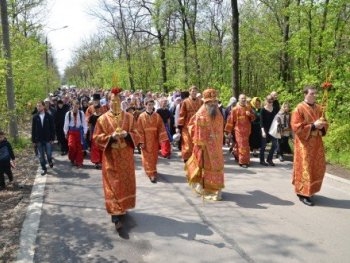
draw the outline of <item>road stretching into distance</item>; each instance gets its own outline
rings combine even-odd
[[[157,184],[152,184],[145,175],[141,166],[140,155],[135,153],[137,190],[136,209],[130,210],[123,220],[123,231],[120,235],[116,232],[109,216],[105,211],[101,175],[101,171],[95,169],[88,159],[84,160],[84,169],[72,168],[66,156],[55,155],[55,165],[46,176],[41,176],[38,170],[32,192],[31,200],[21,234],[21,246],[17,256],[17,262],[48,262],[52,263],[73,262],[167,263],[258,262],[303,262],[334,263],[350,262],[350,181],[327,174],[321,192],[314,197],[315,207],[308,207],[301,203],[294,193],[291,182],[292,162],[288,161],[283,162],[275,161],[276,167],[262,167],[257,158],[252,158],[251,168],[240,168],[231,155],[227,154],[228,149],[224,148],[225,160],[225,187],[223,191],[223,202],[204,201],[190,190],[185,178],[184,167],[178,151],[174,150],[171,160],[159,158],[158,167],[159,179]]]

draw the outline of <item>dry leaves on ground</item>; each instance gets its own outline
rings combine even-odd
[[[37,169],[38,169],[38,162],[35,160],[32,148],[16,154],[16,167],[13,171],[15,183],[7,186],[7,190],[0,192],[0,262],[14,262],[16,257],[17,250],[19,246],[19,240],[21,229],[27,210],[30,200],[30,196]],[[7,179],[6,174],[5,177]]]

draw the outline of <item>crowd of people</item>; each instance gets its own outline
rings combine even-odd
[[[216,89],[208,88],[201,93],[196,86],[191,86],[188,91],[177,91],[167,94],[137,91],[133,92],[116,88],[108,91],[70,88],[60,88],[43,101],[38,101],[32,117],[32,141],[42,169],[41,175],[46,175],[48,167],[53,168],[52,145],[56,139],[62,156],[67,155],[72,166],[81,169],[87,156],[96,169],[102,170],[106,209],[117,230],[121,228],[120,216],[135,206],[136,192],[134,154],[141,154],[143,170],[151,183],[157,183],[157,162],[159,156],[170,159],[174,148],[180,150],[188,183],[195,193],[207,200],[222,201],[222,190],[224,186],[224,165],[223,146],[227,145],[230,153],[242,168],[250,168],[251,156],[259,158],[259,164],[263,166],[275,166],[274,157],[284,162],[284,155],[292,153],[289,141],[294,140],[294,158],[293,181],[296,193],[301,201],[308,206],[313,206],[312,196],[320,190],[325,172],[325,159],[322,138],[326,133],[328,126],[326,121],[320,119],[323,110],[315,102],[316,90],[315,86],[305,86],[304,99],[296,108],[292,115],[288,102],[279,103],[277,92],[273,91],[262,100],[257,97],[250,98],[245,94],[240,94],[238,99],[231,97],[227,107],[223,107]],[[0,188],[5,189],[4,174],[8,174],[10,181],[13,180],[11,169],[15,159],[11,146],[4,137],[4,133],[0,131]],[[269,151],[265,154],[267,144],[270,144]]]

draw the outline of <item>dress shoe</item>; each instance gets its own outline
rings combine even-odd
[[[119,219],[118,221],[114,222],[116,231],[118,231],[122,226],[122,224]]]
[[[53,168],[54,165],[53,162],[50,162],[49,164],[50,168]]]
[[[264,161],[261,161],[260,164],[264,166],[268,166],[268,163]]]
[[[306,205],[309,206],[313,206],[314,204],[311,199],[310,197],[300,195],[296,195],[298,196],[300,201]]]
[[[268,165],[272,166],[276,166],[275,165],[272,160],[269,160],[267,161]]]
[[[43,176],[47,174],[47,170],[46,169],[42,171],[41,174]]]
[[[117,230],[117,231],[119,235],[120,238],[127,240],[130,238],[128,233],[125,228],[122,228],[122,227]]]
[[[157,178],[155,177],[151,177],[149,178],[151,182],[155,184],[156,182],[157,184]]]

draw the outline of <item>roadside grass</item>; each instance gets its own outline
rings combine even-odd
[[[30,145],[32,144],[30,138],[24,137],[19,137],[16,141],[10,138],[8,139],[12,146],[15,153],[15,154],[18,153],[22,152],[32,146]]]
[[[326,151],[326,158],[329,163],[336,164],[342,166],[346,168],[350,168],[350,135],[349,137],[350,123],[337,124],[339,125],[332,124],[329,129],[327,134],[324,138],[325,145]]]
[[[332,151],[327,151],[326,155],[327,161],[328,162],[332,164],[336,164],[348,169],[350,169],[350,152],[346,152],[344,151],[340,152]]]

